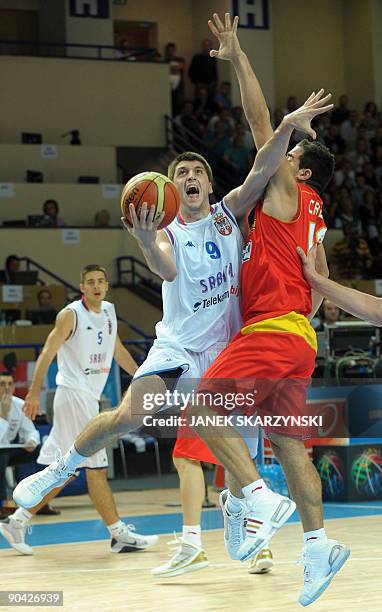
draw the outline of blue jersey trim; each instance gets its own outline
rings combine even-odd
[[[221,202],[221,204],[222,208],[227,215],[235,225],[237,228],[238,226],[238,224],[233,214],[232,213],[225,204],[223,199]]]

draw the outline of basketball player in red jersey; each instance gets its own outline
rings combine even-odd
[[[292,425],[290,417],[306,417],[306,390],[315,364],[316,344],[315,334],[307,319],[314,309],[310,287],[304,278],[296,247],[300,244],[306,253],[312,245],[322,241],[325,229],[322,217],[322,201],[320,196],[333,174],[334,158],[323,144],[303,140],[283,160],[269,183],[263,198],[256,206],[256,218],[244,250],[241,280],[244,327],[207,371],[199,388],[199,393],[249,392],[255,390],[257,415],[268,421],[264,428],[271,441],[274,452],[284,469],[291,492],[299,510],[304,530],[304,584],[299,601],[304,606],[313,602],[321,595],[349,556],[349,548],[327,537],[323,525],[321,483],[317,472],[308,457],[303,442],[312,432],[305,428]],[[253,556],[266,544],[292,513],[292,502],[273,493],[260,478],[242,439],[234,434],[230,426],[208,426],[197,428],[197,433],[206,440],[214,454],[240,483],[248,506],[246,538],[239,550],[239,559],[245,560]],[[244,54],[240,48],[235,32],[236,17],[232,28],[228,13],[224,25],[215,13],[213,22],[208,22],[221,47],[212,54],[232,62],[238,75],[251,79],[254,93],[261,110],[256,112],[254,135],[257,147],[272,134],[268,111],[259,85]],[[187,411],[191,425],[198,416],[206,417],[215,414],[214,405],[206,406],[199,403]],[[292,132],[290,116],[286,116],[273,137],[289,139]],[[239,212],[227,197],[226,202],[236,216],[248,214],[251,202]],[[248,119],[249,103],[242,91],[243,104]],[[322,297],[314,296],[315,307]],[[314,131],[303,128],[315,139]],[[284,417],[281,425],[274,417]]]

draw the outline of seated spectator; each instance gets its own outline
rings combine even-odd
[[[7,257],[5,261],[5,269],[0,272],[0,282],[6,284],[17,284],[16,274],[20,271],[20,259],[17,255],[13,254]]]
[[[341,201],[339,207],[339,212],[336,216],[334,225],[335,229],[344,229],[346,226],[351,225],[356,226],[359,232],[362,230],[361,221],[358,219],[354,209],[354,205],[349,194],[347,193],[341,197]]]
[[[331,120],[332,124],[339,126],[340,125],[349,118],[350,112],[348,106],[348,95],[341,95],[339,99],[339,105],[332,110],[331,116]]]
[[[372,164],[368,162],[364,164],[363,168],[363,172],[365,179],[365,184],[372,189],[378,189],[378,182],[375,173],[374,168]]]
[[[19,443],[24,445],[24,448],[12,448],[2,449],[0,453],[0,502],[2,506],[7,499],[7,494],[5,472],[7,466],[35,462],[39,452],[40,436],[32,421],[24,415],[23,411],[24,401],[14,396],[15,389],[13,377],[11,373],[2,371],[0,374],[0,446],[10,446],[17,441]]]
[[[337,168],[334,175],[334,182],[336,186],[342,186],[346,179],[350,178],[352,182],[352,187],[353,187],[355,176],[355,172],[352,165],[351,161],[345,158],[343,158],[341,162],[337,164]]]
[[[203,126],[207,125],[212,115],[212,105],[209,100],[208,95],[208,91],[206,87],[199,87],[196,92],[193,104],[194,115]]]
[[[355,176],[355,185],[351,192],[352,201],[358,209],[363,204],[364,200],[364,195],[366,191],[370,189],[365,182],[365,175],[361,172],[357,172]]]
[[[169,76],[172,105],[172,116],[174,117],[179,114],[183,102],[184,90],[184,80],[183,76],[184,72],[185,62],[183,58],[177,56],[177,49],[176,44],[169,42],[165,48],[164,61],[169,62]]]
[[[326,325],[334,325],[340,320],[341,312],[340,308],[332,302],[326,298],[325,298],[319,310],[318,315],[313,318],[311,322],[312,327],[317,331],[324,331]]]
[[[44,202],[43,207],[44,218],[41,222],[40,227],[65,227],[66,225],[63,219],[59,218],[59,207],[57,201],[53,199],[49,199]]]
[[[346,150],[350,151],[355,149],[356,143],[358,137],[359,117],[358,111],[354,110],[351,110],[348,119],[341,123],[340,128],[340,134],[343,139],[346,143]]]
[[[253,137],[251,131],[247,129],[246,128],[243,124],[239,123],[238,125],[237,123],[235,130],[235,134],[241,136],[243,139],[244,145],[247,149],[249,154],[251,154],[255,149],[255,145]]]
[[[38,308],[43,311],[48,310],[54,310],[54,307],[52,303],[52,295],[50,290],[46,287],[44,287],[37,293]]]
[[[292,112],[298,108],[296,96],[292,95],[289,95],[286,102],[286,107],[283,111],[284,116],[285,115],[288,114]]]
[[[226,150],[224,154],[223,159],[232,166],[237,172],[241,180],[243,180],[247,174],[252,160],[247,148],[244,143],[244,139],[243,136],[236,134],[233,139],[232,145],[228,148]]]
[[[327,136],[324,139],[325,144],[330,150],[333,154],[337,155],[341,155],[345,152],[346,144],[340,134],[339,127],[336,125],[330,125]]]
[[[214,114],[210,120],[207,126],[207,131],[213,132],[215,124],[219,121],[223,122],[225,124],[226,128],[227,135],[230,136],[233,134],[235,127],[235,122],[229,109],[223,108],[218,114]]]
[[[185,101],[183,107],[182,111],[174,120],[175,125],[181,128],[186,128],[190,132],[199,138],[202,138],[204,130],[202,124],[198,120],[193,111],[193,103],[190,101]],[[189,139],[189,135],[186,134],[184,138]]]
[[[354,168],[357,172],[362,171],[364,164],[370,161],[368,142],[365,138],[358,138],[356,142],[356,146],[355,151],[350,152],[347,157],[351,162]]]
[[[96,213],[94,219],[94,226],[99,228],[103,228],[111,226],[110,225],[110,214],[107,209],[102,209]]]
[[[373,138],[371,138],[370,142],[371,148],[375,156],[376,154],[377,147],[382,146],[382,124],[381,124],[376,127],[376,129],[375,134]]]
[[[57,314],[57,310],[52,303],[52,295],[50,290],[46,287],[44,287],[38,292],[37,297],[38,304],[37,308],[29,309],[27,310],[26,315],[28,320],[32,321],[33,324],[50,324],[54,322],[56,318]]]
[[[227,108],[231,110],[232,106],[231,97],[231,84],[227,81],[223,81],[220,85],[219,92],[214,96],[213,100],[215,107],[218,113],[223,108]]]
[[[379,246],[379,225],[376,212],[377,210],[377,199],[374,191],[369,190],[364,193],[363,202],[358,211],[359,217],[361,221],[363,229],[363,232],[365,236],[372,254],[376,256]]]
[[[344,238],[337,242],[334,246],[332,252],[332,260],[337,268],[337,278],[344,279],[357,279],[368,278],[373,262],[372,256],[366,241],[360,237],[358,228],[351,225],[344,226]]]
[[[225,152],[231,145],[231,141],[227,134],[226,126],[223,122],[219,121],[215,124],[215,128],[213,133],[209,132],[204,136],[203,142],[210,152],[219,157],[223,157]]]

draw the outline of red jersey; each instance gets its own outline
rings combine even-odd
[[[315,244],[323,240],[326,230],[322,212],[322,201],[317,192],[303,182],[297,182],[298,192],[298,209],[295,219],[290,222],[283,222],[265,213],[261,202],[256,209],[256,218],[243,252],[243,263],[241,271],[242,310],[244,325],[281,315],[293,311],[307,316],[312,309],[311,288],[303,276],[301,260],[295,248],[300,245],[306,252]]]

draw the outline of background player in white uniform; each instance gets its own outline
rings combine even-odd
[[[44,378],[56,353],[58,361],[57,388],[54,399],[54,416],[52,429],[40,452],[37,462],[48,466],[60,454],[66,454],[78,435],[99,412],[99,401],[107,380],[113,357],[128,374],[134,375],[137,366],[117,335],[117,322],[114,305],[104,300],[108,289],[106,271],[98,265],[92,264],[82,269],[80,289],[83,295],[82,299],[71,303],[58,314],[55,327],[49,335],[36,364],[30,389],[26,397],[24,411],[34,417],[40,410],[40,392]],[[85,467],[89,496],[104,521],[111,535],[111,552],[125,552],[146,548],[156,543],[157,536],[142,536],[120,520],[107,478],[107,452],[103,449],[85,460],[78,467]],[[32,548],[24,543],[25,527],[42,504],[32,509],[19,508],[3,525],[2,534],[15,549],[25,554],[33,554]],[[58,493],[57,489],[51,492],[49,499]]]

